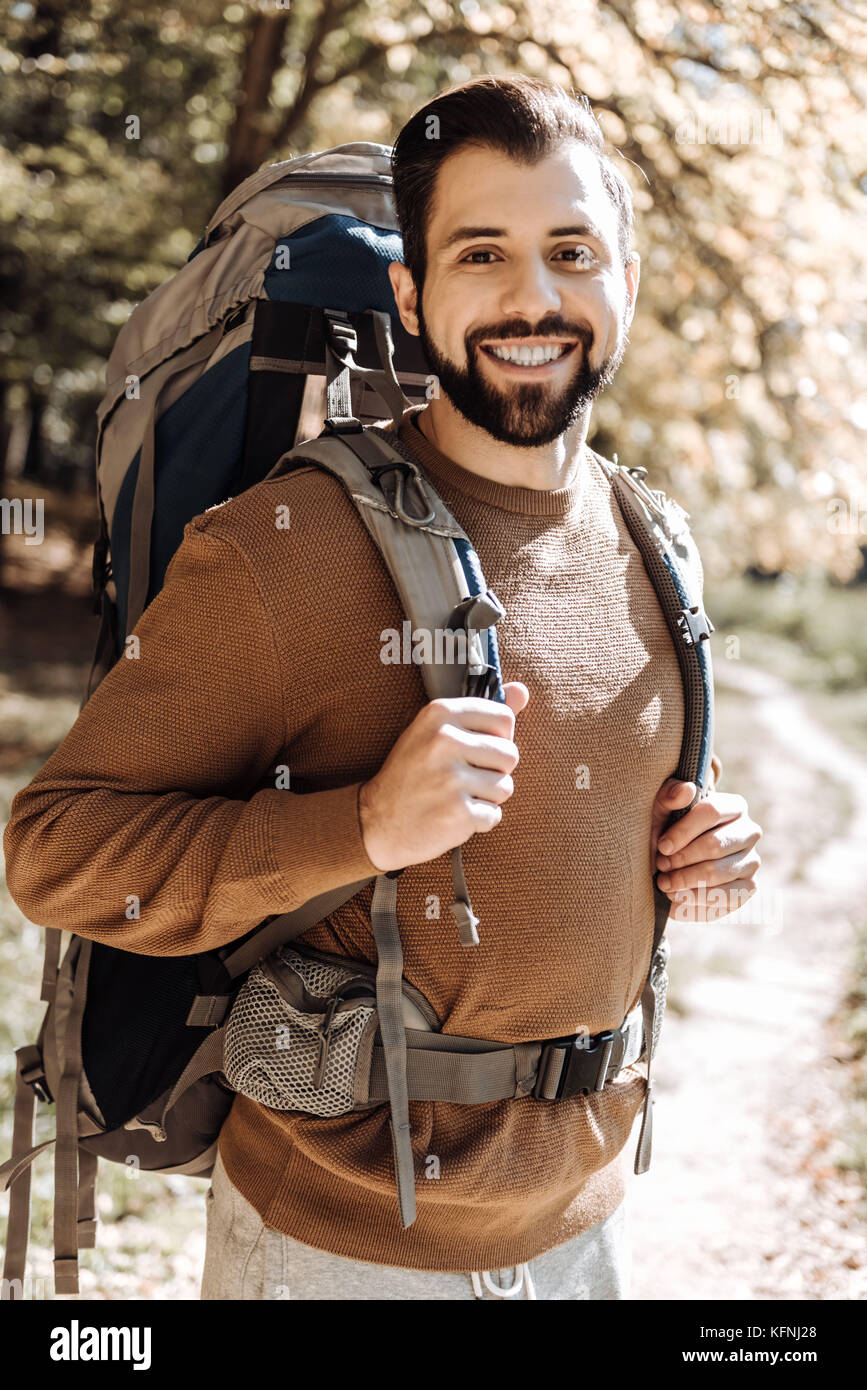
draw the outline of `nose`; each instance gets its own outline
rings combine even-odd
[[[511,266],[507,282],[503,287],[500,302],[500,308],[504,319],[516,317],[524,318],[533,326],[547,315],[562,312],[561,296],[550,270],[543,259],[538,256],[515,258]]]

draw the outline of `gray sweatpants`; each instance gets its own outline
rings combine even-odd
[[[514,1269],[460,1273],[419,1271],[347,1259],[311,1248],[264,1225],[257,1212],[234,1187],[218,1155],[207,1197],[207,1238],[201,1297],[205,1300],[455,1300],[511,1297],[542,1300],[615,1300],[628,1298],[630,1252],[624,1202],[596,1227]]]

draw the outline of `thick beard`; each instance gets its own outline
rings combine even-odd
[[[577,365],[571,379],[556,392],[547,384],[520,383],[500,391],[486,379],[478,365],[479,342],[495,340],[498,335],[479,331],[464,340],[468,366],[462,368],[441,354],[431,339],[424,318],[419,293],[417,307],[420,337],[430,371],[437,377],[441,389],[454,407],[468,422],[482,429],[498,441],[513,446],[530,448],[544,446],[560,437],[586,414],[595,398],[612,380],[623,358],[626,338],[625,331],[616,352],[598,369],[591,368],[587,359],[594,337],[588,325],[568,324],[561,320],[546,320],[543,326],[535,330],[517,320],[504,326],[508,331],[499,337],[559,336],[577,340]]]

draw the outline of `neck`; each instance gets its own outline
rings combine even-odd
[[[502,485],[542,491],[551,491],[571,486],[577,479],[589,425],[589,409],[568,429],[551,443],[536,448],[522,448],[500,442],[485,431],[466,420],[445,397],[438,397],[417,414],[416,423],[430,443],[444,455],[469,471]]]

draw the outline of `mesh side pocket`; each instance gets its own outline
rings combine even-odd
[[[355,1108],[355,1082],[359,1053],[377,1010],[369,1003],[348,1004],[334,1013],[328,1029],[326,1059],[320,1088],[313,1085],[328,1003],[354,975],[354,971],[305,959],[285,946],[271,958],[281,977],[302,986],[323,1010],[306,1012],[295,1006],[261,966],[254,967],[238,994],[225,1028],[224,1073],[233,1089],[267,1107],[281,1111],[299,1110],[325,1117],[339,1116]]]

